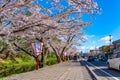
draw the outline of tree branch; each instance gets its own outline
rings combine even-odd
[[[35,58],[36,56],[33,54],[32,54],[19,46],[15,43],[13,43],[14,45],[15,46],[19,49],[23,51],[29,55]]]

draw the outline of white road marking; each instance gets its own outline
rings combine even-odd
[[[120,80],[120,79],[119,79],[116,77],[115,77],[111,74],[99,68],[92,64],[88,62],[86,63],[91,64],[89,65],[93,66],[97,69],[98,69],[112,78],[116,80]]]

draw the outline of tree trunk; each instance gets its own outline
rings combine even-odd
[[[60,63],[61,61],[60,55],[59,57],[57,54],[56,58],[57,56],[57,63]]]
[[[47,49],[44,45],[43,48],[43,50],[41,54],[41,59],[40,63],[41,67],[45,67],[46,65],[46,59],[48,52],[48,47]]]
[[[60,57],[63,62],[65,61],[64,54],[61,53]]]
[[[61,58],[58,54],[57,56],[57,52],[56,49],[51,45],[53,44],[49,43],[55,54],[57,59],[57,63],[60,63],[61,62]]]
[[[46,55],[44,55],[43,51],[41,54],[41,59],[39,63],[40,67],[41,68],[46,66]]]
[[[44,56],[42,51],[41,56],[41,60],[39,62],[39,67],[42,68],[43,66],[43,58]]]
[[[46,55],[44,55],[43,60],[43,67],[46,67]]]

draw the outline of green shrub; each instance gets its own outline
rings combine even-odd
[[[24,72],[31,71],[35,69],[35,63],[31,62],[27,63],[16,64],[10,65],[4,65],[0,66],[0,78],[3,77],[14,74],[16,74]]]
[[[4,63],[0,64],[0,78],[2,78],[10,75],[15,74],[26,72],[30,71],[35,70],[36,63],[32,58],[30,59],[28,58],[23,60],[25,61],[21,60],[23,59],[16,58],[16,62],[6,61]],[[52,55],[47,56],[46,61],[46,65],[50,66],[51,65],[56,64],[57,58],[56,60],[56,56],[52,54]],[[19,55],[20,58],[22,56],[24,58],[26,57],[23,55]]]
[[[47,57],[46,64],[49,66],[55,64],[56,64],[56,62],[57,60],[55,55],[51,55]]]

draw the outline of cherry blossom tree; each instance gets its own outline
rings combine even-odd
[[[96,2],[93,0],[51,0],[44,1],[44,0],[38,1],[40,0],[1,0],[0,3],[0,32],[1,40],[2,40],[9,45],[9,48],[14,52],[15,52],[14,48],[17,47],[21,48],[24,52],[25,50],[16,44],[18,44],[16,38],[19,38],[24,39],[24,43],[25,42],[33,40],[38,40],[44,42],[46,47],[47,46],[49,45],[52,47],[56,54],[56,55],[60,53],[61,54],[60,56],[64,55],[63,54],[66,50],[67,47],[68,49],[71,45],[76,44],[75,41],[79,40],[77,39],[84,40],[82,31],[81,33],[80,31],[84,28],[82,27],[85,26],[89,24],[89,22],[86,22],[82,21],[82,15],[85,14],[94,15],[98,13],[99,11],[99,9]],[[62,43],[58,43],[60,44],[64,43],[64,46],[56,46],[56,44],[54,44],[54,40],[53,40],[55,37],[62,40]],[[55,48],[53,48],[53,46],[57,47]],[[61,48],[61,52],[59,52],[60,50]],[[55,51],[54,49],[58,49],[56,50]],[[43,2],[44,4],[44,5],[42,4]]]

